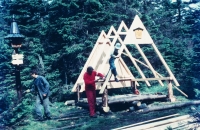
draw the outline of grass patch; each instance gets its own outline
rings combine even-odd
[[[33,113],[28,113],[27,117],[19,122],[18,125],[15,125],[15,129],[18,130],[54,130],[62,128],[63,130],[67,129],[76,130],[108,130],[140,122],[153,119],[174,114],[178,114],[177,113],[182,115],[187,114],[193,114],[194,112],[195,111],[191,111],[190,106],[180,108],[164,110],[162,111],[155,111],[147,113],[140,113],[123,111],[119,111],[113,112],[106,114],[102,114],[96,118],[90,118],[89,116],[89,112],[86,110],[73,106],[67,106],[62,102],[55,102],[51,107],[51,112],[53,117],[63,117],[70,114],[70,113],[74,113],[76,114],[65,117],[65,119],[61,121],[57,120],[50,120],[39,122],[41,121],[36,121],[33,117]],[[156,105],[163,105],[172,104],[174,103],[166,102],[154,102],[151,104]],[[177,100],[181,102],[184,101],[189,101],[183,97],[176,96]],[[197,111],[200,110],[200,109],[197,105],[193,107],[195,107]],[[78,112],[76,111],[82,111],[81,113],[75,113]],[[79,118],[73,118],[74,117],[81,117]],[[120,106],[116,106],[114,107],[118,107]],[[68,118],[72,118],[72,119],[68,119]],[[176,103],[178,102],[173,102]],[[33,110],[33,105],[32,108]]]

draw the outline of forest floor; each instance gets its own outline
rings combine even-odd
[[[51,120],[39,121],[35,120],[32,113],[30,111],[30,115],[26,115],[28,116],[11,127],[7,127],[6,129],[13,130],[11,129],[18,130],[66,130],[70,129],[75,130],[108,130],[140,122],[152,119],[170,115],[175,114],[185,115],[186,114],[194,115],[197,111],[196,110],[199,110],[200,110],[200,105],[192,105],[197,109],[195,110],[190,110],[192,106],[182,107],[181,108],[171,109],[159,111],[154,111],[146,113],[141,113],[131,112],[127,110],[128,109],[112,112],[99,114],[97,118],[90,118],[88,114],[88,110],[75,106],[67,106],[62,102],[56,102],[51,105],[51,110],[53,119]],[[159,105],[163,105],[167,103],[165,102],[158,102],[155,104]]]

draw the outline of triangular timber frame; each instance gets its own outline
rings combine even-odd
[[[138,16],[136,15],[130,28],[128,28],[122,20],[117,32],[112,25],[107,34],[103,31],[101,33],[91,53],[80,74],[71,92],[76,92],[78,87],[82,86],[80,92],[84,91],[85,89],[83,78],[84,73],[85,73],[88,66],[92,66],[96,71],[102,73],[107,76],[105,81],[100,81],[96,83],[96,89],[99,90],[101,95],[103,93],[105,88],[115,88],[130,87],[134,87],[139,86],[138,82],[142,81],[146,83],[150,87],[150,81],[154,80],[159,82],[161,86],[164,86],[162,80],[168,81],[168,93],[169,99],[173,99],[172,83],[173,81],[175,85],[174,87],[178,89],[181,93],[185,95],[182,91],[177,88],[176,86],[180,86],[178,82],[165,61],[161,54],[157,48],[145,27]],[[122,58],[118,58],[115,62],[118,74],[122,77],[120,77],[120,82],[114,82],[114,78],[109,70],[109,65],[108,61],[110,57],[110,51],[114,46],[116,42],[121,42],[122,46],[120,50],[121,55],[128,56],[136,69],[140,73],[141,78],[135,78],[131,72]],[[153,67],[140,47],[139,44],[146,44],[151,45],[162,63],[167,72],[169,76],[165,77],[155,71]],[[145,63],[140,61],[132,56],[127,47],[128,44],[133,44],[136,48],[142,57]],[[151,71],[154,77],[150,78],[146,78],[143,72],[137,63],[140,63]],[[142,29],[142,38],[137,38],[134,30],[138,28]],[[124,39],[121,37],[125,37]]]

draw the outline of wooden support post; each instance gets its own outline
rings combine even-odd
[[[173,95],[172,82],[172,80],[168,80],[168,99],[170,102],[174,102],[175,101],[175,97]]]
[[[132,90],[134,94],[139,95],[140,93],[138,89],[137,91],[137,88],[136,81],[131,81],[131,84]]]
[[[108,90],[109,89],[105,88],[102,96],[102,105],[104,112],[108,112],[109,111],[108,102]]]
[[[81,85],[78,84],[76,90],[77,88],[77,103],[80,99],[80,93]]]
[[[135,93],[136,88],[137,90],[136,85],[135,81],[131,81],[132,92],[135,94]]]
[[[102,106],[105,107],[106,106],[107,94],[107,89],[105,87],[104,92],[102,96]]]

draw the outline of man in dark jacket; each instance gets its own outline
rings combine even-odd
[[[38,75],[37,70],[35,70],[35,69],[31,71],[31,75],[34,79],[33,83],[34,85],[34,89],[32,90],[35,90],[37,94],[36,99],[35,110],[39,120],[43,120],[43,117],[41,105],[43,106],[44,110],[44,114],[47,119],[51,119],[49,105],[49,96],[50,92],[49,87],[50,87],[48,81],[42,76]]]

